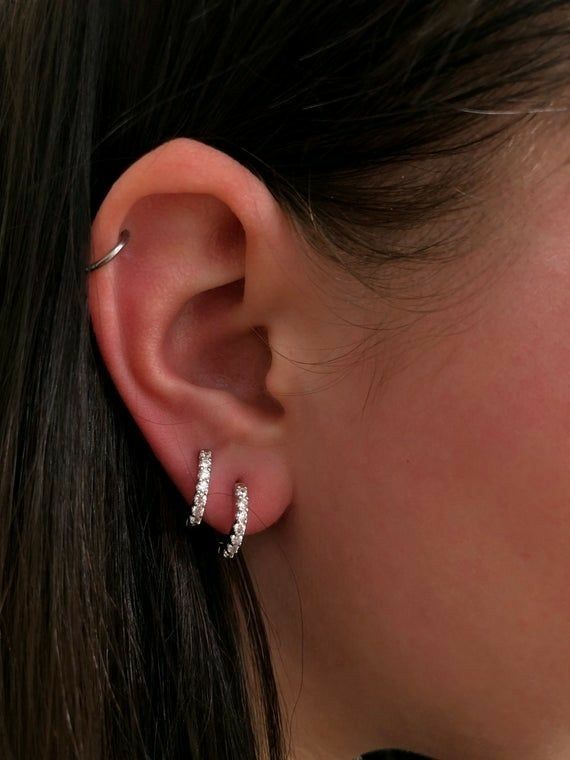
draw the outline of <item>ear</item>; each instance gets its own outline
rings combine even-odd
[[[111,262],[89,274],[88,297],[94,332],[103,358],[121,396],[158,459],[189,504],[194,499],[199,449],[213,450],[209,497],[203,519],[218,531],[228,533],[234,520],[233,485],[238,480],[248,485],[250,513],[247,532],[254,533],[278,520],[291,501],[292,487],[285,451],[283,406],[267,390],[266,381],[272,358],[267,339],[268,326],[259,322],[274,312],[279,295],[276,258],[296,244],[292,227],[266,186],[242,165],[220,151],[196,141],[182,138],[166,142],[131,165],[109,190],[93,223],[91,260],[96,260],[115,246],[123,227],[131,233],[126,247]]]

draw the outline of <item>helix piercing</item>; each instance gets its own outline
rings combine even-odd
[[[212,462],[212,451],[203,449],[199,451],[198,466],[198,471],[196,488],[191,510],[191,512],[186,521],[186,526],[189,527],[199,525],[202,519],[206,504],[208,495]]]
[[[234,485],[234,498],[236,515],[234,523],[226,541],[220,543],[219,551],[224,558],[233,558],[238,552],[242,543],[246,528],[248,516],[248,490],[245,484],[239,482]]]
[[[129,240],[130,234],[127,229],[123,229],[120,233],[119,237],[119,241],[108,253],[85,268],[85,272],[91,272],[101,267],[109,262],[125,247]]]

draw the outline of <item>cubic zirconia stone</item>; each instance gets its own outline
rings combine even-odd
[[[209,486],[211,470],[212,454],[211,450],[203,449],[199,451],[198,460],[198,469],[195,493],[191,509],[191,516],[187,521],[187,525],[196,525],[200,523],[206,504]]]
[[[243,483],[236,483],[234,486],[234,502],[236,511],[234,523],[223,551],[223,556],[229,558],[234,557],[238,552],[242,543],[245,534],[248,515],[248,491],[247,486]]]

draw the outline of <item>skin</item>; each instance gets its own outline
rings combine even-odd
[[[132,166],[110,191],[94,221],[93,260],[113,246],[122,225],[132,230],[132,244],[113,263],[90,276],[89,303],[102,356],[144,435],[188,501],[192,501],[198,448],[213,448],[212,488],[204,519],[224,533],[234,520],[230,488],[238,478],[249,484],[252,515],[242,549],[268,618],[271,644],[291,734],[291,758],[341,760],[381,747],[399,747],[444,760],[557,760],[570,754],[570,559],[570,402],[570,297],[570,180],[563,126],[543,121],[516,135],[495,161],[492,177],[466,214],[465,254],[444,267],[422,267],[406,278],[394,299],[378,297],[311,251],[262,184],[232,159],[191,140],[174,140]],[[264,326],[267,342],[252,336],[253,326]],[[220,287],[241,282],[243,289]]]

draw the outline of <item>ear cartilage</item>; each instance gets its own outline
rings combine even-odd
[[[224,558],[233,558],[238,552],[242,543],[246,530],[248,515],[248,491],[247,487],[244,483],[238,482],[234,486],[235,520],[231,531],[226,542],[221,544],[220,549]]]
[[[186,521],[186,526],[191,527],[199,525],[202,519],[206,504],[208,495],[212,462],[212,451],[203,449],[199,451],[198,466],[198,471],[196,488],[191,510],[191,512]]]

